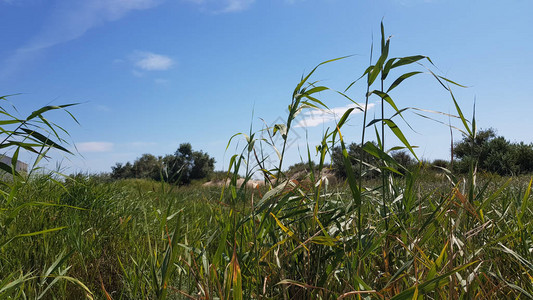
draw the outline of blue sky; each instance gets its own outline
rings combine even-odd
[[[531,37],[533,2],[525,0],[507,1],[379,0],[369,1],[335,0],[0,0],[0,95],[23,93],[10,98],[22,115],[47,104],[83,103],[69,110],[79,119],[80,126],[63,113],[53,113],[48,116],[69,131],[71,145],[77,145],[78,155],[65,157],[54,155],[51,166],[59,160],[68,173],[80,171],[97,172],[108,171],[117,162],[132,161],[144,153],[159,155],[173,153],[181,142],[191,142],[193,149],[206,151],[217,159],[216,169],[226,169],[236,144],[225,153],[226,144],[233,134],[248,131],[251,123],[259,131],[264,121],[270,125],[284,119],[293,89],[303,74],[322,61],[346,55],[354,55],[347,59],[324,66],[312,78],[331,88],[342,90],[362,73],[368,64],[371,40],[379,41],[379,24],[383,18],[387,35],[392,35],[390,56],[425,55],[431,57],[439,73],[469,87],[453,89],[466,114],[471,117],[475,98],[478,127],[491,128],[512,141],[533,142],[531,112],[533,83],[531,79],[533,44]],[[400,107],[410,106],[453,113],[453,104],[444,90],[427,75],[419,75],[395,90],[392,96]],[[446,127],[409,113],[405,116],[417,132],[398,122],[412,143],[419,146],[418,154],[426,159],[449,158],[450,133]],[[334,126],[334,114],[306,112],[296,122],[306,121],[306,126],[296,127],[288,155],[289,163],[297,162],[307,143],[313,148],[326,128]],[[360,141],[361,114],[354,114],[342,133],[349,141]],[[351,103],[331,93],[321,93],[320,98],[336,113],[342,112]],[[364,100],[364,88],[361,84],[349,92],[356,101]],[[378,113],[377,99],[372,99],[369,111],[371,117]],[[445,123],[449,119],[435,116]],[[392,138],[388,146],[395,146]]]

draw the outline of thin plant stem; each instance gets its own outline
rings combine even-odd
[[[369,97],[370,85],[368,80],[367,82],[367,88],[365,98],[365,102],[363,118],[363,122],[361,140],[360,153],[359,172],[358,176],[359,186],[359,193],[361,193],[362,186],[363,180],[362,171],[363,173],[363,168],[362,159],[364,155],[363,145],[365,140],[366,124],[367,116],[367,112]],[[361,203],[358,207],[357,214],[358,219],[357,223],[358,233],[358,242],[359,246],[361,245],[362,227],[362,212],[361,214],[362,198]],[[372,64],[373,54],[373,43],[371,44],[370,59],[370,65]],[[368,74],[368,79],[370,76],[370,71]]]

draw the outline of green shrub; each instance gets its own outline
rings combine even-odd
[[[467,173],[471,165],[476,165],[479,170],[495,173],[502,175],[524,174],[533,172],[533,165],[532,161],[533,155],[533,144],[527,145],[523,143],[512,143],[501,136],[497,136],[493,128],[479,131],[473,139],[466,136],[454,145],[454,156],[459,159],[455,164],[456,171],[463,173]]]
[[[142,178],[156,180],[162,180],[180,185],[191,183],[193,181],[204,180],[208,178],[214,170],[215,159],[209,156],[208,154],[201,151],[193,151],[191,146],[188,142],[180,145],[174,154],[157,157],[150,154],[144,154],[133,162],[133,164],[129,163],[124,164],[118,163],[112,167],[111,178],[115,179]]]

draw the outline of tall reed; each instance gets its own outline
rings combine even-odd
[[[476,136],[476,122],[466,118],[450,87],[459,85],[437,73],[430,59],[424,56],[389,57],[390,40],[382,24],[379,56],[375,61],[372,47],[369,66],[342,91],[334,91],[312,79],[322,67],[348,61],[346,56],[321,63],[298,81],[292,93],[288,114],[284,122],[255,131],[253,127],[230,138],[227,149],[234,145],[238,151],[229,160],[228,184],[223,187],[175,187],[163,181],[129,180],[111,182],[104,176],[70,176],[61,181],[55,176],[19,176],[13,172],[13,166],[3,166],[15,179],[4,182],[0,224],[2,242],[0,250],[0,297],[73,299],[88,297],[103,299],[411,299],[415,298],[490,299],[531,298],[533,293],[533,209],[531,203],[532,178],[500,178],[478,173],[474,162],[468,175],[459,176],[443,168],[436,171],[421,160],[415,167],[403,166],[390,155],[393,150],[406,149],[417,159],[415,150],[400,127],[409,127],[409,112],[440,122],[438,115],[455,120],[450,126],[471,138]],[[301,111],[312,109],[328,109],[326,98],[331,94],[340,95],[353,104],[322,137],[318,146],[308,145],[303,160],[309,172],[302,178],[291,178],[284,168],[296,122]],[[455,114],[432,113],[426,108],[399,108],[392,94],[408,79],[425,73],[439,82],[455,107]],[[348,151],[345,125],[350,123],[355,110],[361,111],[363,124],[360,134],[360,156]],[[340,144],[347,179],[335,186],[328,179],[330,153]],[[30,130],[31,147],[39,153],[62,146],[52,129],[41,136],[54,137],[55,143],[36,134]],[[32,118],[10,119],[1,126],[14,125],[12,129],[3,128],[3,132],[30,133],[16,127],[40,117],[38,113]],[[378,116],[372,118],[366,108],[375,99],[381,105]],[[248,184],[258,173],[265,185],[255,186]],[[20,151],[31,148],[19,139],[13,146]],[[369,179],[365,174],[380,172],[379,180]],[[358,84],[364,92],[359,96],[353,87]],[[42,152],[33,144],[45,144]],[[400,145],[391,145],[393,140],[399,141]],[[363,104],[352,99],[365,99]]]
[[[360,160],[358,172],[354,172],[341,130],[354,109],[347,110],[331,131],[327,131],[317,150],[319,164],[316,173],[311,163],[313,157],[308,146],[309,180],[311,184],[307,186],[284,175],[282,167],[293,120],[304,109],[327,109],[326,102],[317,97],[330,89],[308,81],[319,67],[345,57],[323,62],[302,78],[294,90],[286,122],[262,129],[267,133],[267,139],[254,139],[255,133],[247,135],[243,154],[234,156],[230,164],[233,174],[238,174],[241,163],[246,163],[248,170],[252,164],[249,157],[256,157],[255,166],[262,173],[269,190],[257,194],[253,191],[241,193],[240,201],[247,201],[251,206],[231,204],[229,209],[234,221],[231,230],[235,238],[223,252],[234,254],[227,268],[237,265],[245,266],[238,275],[240,281],[247,282],[249,288],[242,291],[246,297],[314,298],[341,298],[358,296],[401,299],[414,298],[426,294],[432,297],[475,295],[489,297],[496,295],[530,295],[532,291],[511,283],[494,291],[493,266],[487,268],[487,261],[494,253],[486,248],[487,240],[483,238],[474,243],[471,238],[482,234],[489,224],[481,216],[485,205],[492,201],[498,201],[502,188],[488,194],[486,186],[481,188],[486,200],[474,200],[481,190],[476,184],[476,173],[474,165],[465,183],[452,176],[444,191],[423,191],[421,184],[425,172],[421,161],[417,170],[410,170],[398,163],[389,153],[394,150],[406,149],[418,160],[416,152],[396,122],[400,119],[410,126],[403,114],[410,110],[427,118],[434,119],[425,108],[399,108],[390,93],[405,81],[418,74],[426,73],[435,78],[450,96],[456,109],[456,115],[443,114],[460,121],[463,126],[462,133],[475,136],[475,117],[469,122],[464,116],[450,86],[462,86],[436,73],[430,58],[420,55],[389,58],[390,37],[386,37],[382,23],[380,56],[363,73],[359,79],[349,84],[343,92],[336,92],[357,105],[363,112],[363,125],[361,135],[361,150],[377,158],[380,163],[376,166]],[[323,173],[327,167],[325,163],[328,151],[340,142],[346,168],[348,195],[342,189],[334,193],[329,192]],[[349,94],[350,90],[361,78],[366,78],[365,104],[356,103]],[[257,148],[273,147],[278,159],[278,165],[272,169],[265,168],[265,161],[273,158],[258,155]],[[366,108],[371,97],[379,97],[381,116],[369,121]],[[381,184],[370,186],[365,183],[364,174],[368,167],[381,173]],[[401,73],[389,83],[388,77],[401,68],[411,65],[420,68]],[[366,128],[375,128],[377,146],[366,139]],[[385,137],[390,133],[402,144],[387,147]],[[230,190],[247,191],[246,185],[236,186],[234,179],[229,186]],[[280,152],[272,137],[279,133],[282,138]],[[521,197],[528,203],[530,186]],[[392,116],[386,116],[385,111],[393,111]],[[440,228],[445,229],[441,234],[436,231]],[[240,287],[229,285],[232,290]]]
[[[1,141],[0,146],[3,150],[2,156],[11,155],[11,163],[0,162],[0,169],[3,174],[0,183],[0,207],[1,211],[0,226],[0,250],[4,251],[13,241],[53,233],[64,229],[68,226],[45,228],[21,232],[14,230],[12,224],[20,214],[26,213],[33,207],[40,209],[48,207],[69,207],[73,209],[80,208],[40,201],[21,201],[29,183],[33,173],[39,172],[38,164],[52,149],[69,154],[73,154],[63,146],[67,141],[61,136],[69,133],[65,129],[47,119],[45,113],[55,110],[63,110],[77,122],[74,116],[64,109],[77,104],[69,104],[57,106],[45,106],[34,111],[25,118],[15,116],[18,112],[14,105],[9,103],[8,97],[15,95],[0,96],[0,113],[2,118],[0,122]],[[45,297],[53,285],[57,285],[60,280],[74,283],[83,289],[89,298],[92,294],[81,281],[66,275],[68,268],[63,266],[73,252],[49,253],[49,255],[58,255],[57,259],[49,266],[44,266],[40,275],[35,272],[26,273],[21,270],[5,270],[0,278],[0,297],[4,298],[20,296],[19,287],[31,282],[36,283],[34,296],[37,300]],[[19,156],[23,151],[34,155],[35,159],[27,174],[16,169],[19,162]],[[48,176],[49,180],[61,185],[58,181]]]

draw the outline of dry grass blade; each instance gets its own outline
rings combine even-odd
[[[373,290],[368,290],[370,291],[353,291],[345,293],[338,297],[337,300],[343,299],[350,296],[357,295],[371,294],[375,294],[379,296],[381,297],[379,298],[383,298],[377,291]]]

